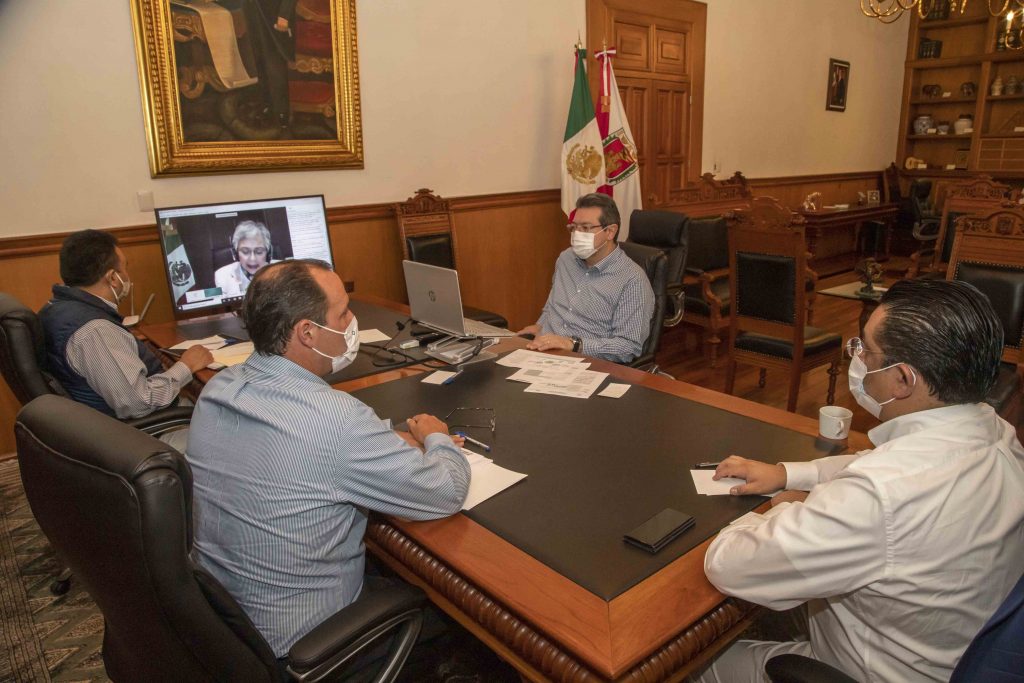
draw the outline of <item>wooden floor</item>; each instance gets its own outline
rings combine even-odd
[[[725,340],[720,348],[717,367],[713,368],[703,355],[695,332],[683,324],[663,332],[657,357],[660,368],[677,379],[719,391],[724,391],[727,365],[727,332],[722,335]],[[782,409],[786,408],[788,389],[788,372],[768,370],[765,388],[758,387],[759,368],[741,365],[737,369],[734,394],[743,398]],[[815,299],[814,326],[843,335],[844,340],[859,334],[859,318],[862,308],[861,302],[823,295],[819,293]],[[828,377],[826,365],[804,373],[802,378],[796,413],[817,419],[819,408],[826,404]],[[837,377],[835,405],[846,407],[854,411],[853,430],[865,432],[879,423],[858,406],[849,392],[845,358],[842,373]],[[849,272],[822,279],[818,282],[817,291],[857,280],[856,275]],[[887,265],[887,275],[905,271],[896,258]]]

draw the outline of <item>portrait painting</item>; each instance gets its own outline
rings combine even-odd
[[[847,97],[850,72],[850,62],[830,58],[828,71],[827,92],[826,109],[832,111],[846,111]]]
[[[313,168],[363,168],[363,158],[357,66],[355,0],[131,0],[143,104],[152,176]]]

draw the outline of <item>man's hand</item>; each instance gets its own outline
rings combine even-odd
[[[535,336],[539,335],[541,331],[541,327],[537,324],[532,324],[520,330],[516,333],[518,336],[531,335]]]
[[[448,434],[448,428],[446,424],[439,419],[433,416],[425,414],[420,414],[408,419],[407,424],[412,435],[420,444],[424,443],[428,435],[435,433]]]
[[[562,349],[571,351],[573,347],[573,341],[567,337],[556,335],[542,335],[527,343],[527,349],[539,351],[544,351],[554,349]]]
[[[180,357],[180,361],[186,365],[193,374],[215,361],[211,352],[202,345],[194,345],[185,351]]]
[[[729,492],[733,495],[768,494],[786,488],[787,476],[785,468],[780,464],[773,465],[733,455],[723,460],[716,469],[713,479],[717,480],[726,477],[734,477],[746,480],[745,484],[733,487]]]
[[[420,450],[422,450],[422,446],[420,442],[418,442],[412,434],[406,431],[394,430],[398,436],[404,440],[407,444]]]

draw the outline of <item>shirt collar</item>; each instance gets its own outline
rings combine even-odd
[[[265,355],[255,352],[250,355],[244,364],[258,371],[271,375],[284,375],[324,385],[329,385],[324,379],[284,357],[279,355]]]
[[[900,437],[924,430],[939,424],[955,422],[969,419],[973,421],[980,421],[992,416],[993,408],[985,403],[951,405],[914,412],[891,419],[869,430],[868,435],[870,440],[876,447]]]

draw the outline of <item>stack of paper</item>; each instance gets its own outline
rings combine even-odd
[[[186,340],[168,348],[171,350],[180,351],[184,351],[196,345],[201,345],[212,351],[221,348],[227,344],[227,340],[219,335],[214,335],[203,339],[193,340]]]
[[[715,470],[699,470],[691,469],[690,471],[697,493],[703,495],[729,495],[732,488],[746,483],[745,479],[730,477],[724,477],[718,480],[714,480],[713,477]],[[780,491],[762,495],[773,496]]]
[[[528,393],[540,393],[586,399],[590,397],[602,383],[608,374],[588,370],[589,365],[580,358],[558,356],[519,349],[498,360],[498,364],[508,367],[520,368],[507,379],[530,384],[525,390]]]
[[[467,449],[463,448],[462,451],[470,465],[472,474],[468,493],[462,509],[467,510],[486,500],[525,478],[526,474],[514,472],[494,464],[493,460]]]
[[[212,351],[214,362],[207,366],[211,369],[219,369],[228,366],[244,363],[253,352],[254,348],[252,342],[241,342],[213,350]]]

